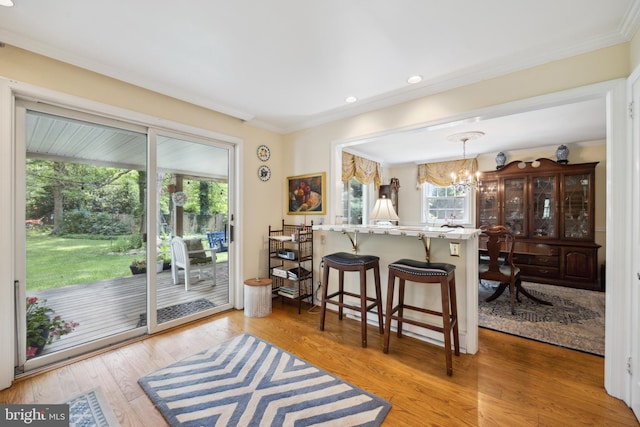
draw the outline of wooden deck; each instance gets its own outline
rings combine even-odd
[[[47,305],[65,320],[78,322],[79,324],[75,331],[46,346],[42,354],[50,353],[90,342],[136,328],[141,320],[141,315],[145,315],[147,302],[146,274],[139,274],[130,276],[45,290],[40,290],[26,293],[30,296],[36,296],[47,300]],[[182,273],[180,284],[173,285],[170,269],[157,274],[157,308],[161,308],[204,298],[217,306],[229,303],[228,263],[224,262],[217,265],[216,276],[216,286],[212,286],[212,277],[192,282],[190,291],[185,291]]]

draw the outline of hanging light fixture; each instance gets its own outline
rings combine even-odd
[[[480,171],[475,172],[468,170],[465,164],[465,170],[460,173],[451,172],[452,184],[457,190],[475,189],[480,184]],[[466,145],[467,141],[478,139],[484,135],[484,133],[479,131],[473,131],[471,132],[457,133],[446,138],[450,141],[462,142],[463,146],[463,160],[466,161]]]

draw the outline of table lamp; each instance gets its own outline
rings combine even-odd
[[[391,200],[386,198],[384,195],[382,198],[377,199],[374,206],[372,211],[368,218],[371,220],[376,221],[375,225],[384,226],[392,226],[391,221],[399,221],[399,218],[394,209]]]

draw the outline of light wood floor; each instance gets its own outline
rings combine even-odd
[[[274,301],[273,314],[263,318],[245,318],[242,311],[227,312],[55,369],[22,379],[0,394],[0,403],[58,403],[100,384],[122,426],[165,426],[165,421],[136,382],[140,376],[213,346],[242,332],[252,333],[338,376],[391,402],[392,408],[385,420],[384,426],[570,426],[583,425],[606,426],[638,426],[632,412],[623,402],[607,395],[603,387],[604,359],[599,357],[481,329],[479,354],[454,357],[454,375],[446,377],[443,350],[408,337],[392,337],[389,355],[382,352],[382,338],[374,327],[369,327],[369,348],[360,348],[359,323],[352,320],[338,321],[336,313],[329,313],[325,332],[318,331],[319,315],[304,310],[299,316],[295,306]]]

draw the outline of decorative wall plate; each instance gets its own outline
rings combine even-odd
[[[260,145],[257,150],[257,154],[258,158],[262,161],[267,161],[270,157],[270,149],[265,145]]]
[[[270,169],[267,165],[263,165],[258,168],[258,174],[259,178],[263,181],[267,181],[270,179],[271,173]]]
[[[173,193],[172,197],[173,201],[176,206],[184,206],[189,198],[185,192],[180,191],[178,192]]]

